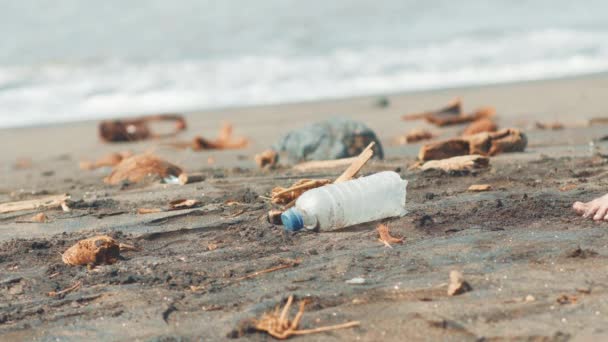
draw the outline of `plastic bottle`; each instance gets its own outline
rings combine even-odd
[[[324,230],[340,228],[390,217],[406,215],[405,206],[408,181],[401,179],[397,173],[390,171],[385,171],[368,176],[336,184],[332,184],[307,191],[298,198],[294,207],[284,212],[280,217],[286,230],[296,231],[303,228]]]

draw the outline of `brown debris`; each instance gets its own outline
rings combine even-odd
[[[47,209],[52,208],[56,208],[60,207],[62,203],[70,198],[66,193],[61,195],[56,195],[30,200],[12,202],[4,203],[0,204],[0,213],[6,213],[26,210]]]
[[[133,154],[129,151],[123,151],[118,153],[112,153],[101,158],[94,162],[88,161],[84,161],[80,162],[80,168],[83,170],[92,170],[103,167],[112,167],[117,165],[124,159],[132,156]]]
[[[277,163],[278,159],[278,154],[276,151],[272,150],[266,150],[256,155],[255,156],[255,161],[259,168],[270,168],[274,167]]]
[[[160,208],[139,208],[137,211],[137,213],[141,215],[154,213],[163,212],[164,210]]]
[[[175,210],[186,209],[194,207],[199,205],[200,201],[192,199],[180,199],[172,201],[169,204],[169,210]]]
[[[12,167],[16,170],[21,170],[28,169],[32,167],[32,160],[28,158],[19,158]]]
[[[567,184],[559,188],[559,192],[560,191],[564,192],[573,190],[577,188],[578,186],[577,184],[571,183],[569,184]]]
[[[577,296],[573,295],[569,295],[563,294],[559,297],[558,297],[556,301],[561,305],[572,304],[576,304],[578,299]]]
[[[296,335],[305,335],[340,329],[348,328],[352,327],[359,326],[361,322],[355,321],[337,325],[321,327],[312,329],[300,330],[298,329],[300,321],[304,313],[306,304],[310,301],[306,300],[300,301],[299,309],[293,321],[288,320],[289,311],[293,302],[293,296],[289,296],[287,302],[282,310],[277,306],[274,311],[270,312],[264,313],[260,319],[252,319],[253,326],[256,330],[265,332],[277,339],[283,340]]]
[[[269,223],[277,225],[282,225],[281,215],[283,212],[284,211],[273,209],[267,212],[267,219]]]
[[[231,282],[236,282],[256,277],[263,274],[269,273],[288,268],[290,268],[298,266],[301,262],[301,260],[297,260],[285,259],[286,260],[281,260],[281,265],[276,266],[266,269],[258,271],[246,275],[235,279]]]
[[[447,291],[448,296],[453,296],[465,293],[471,291],[472,287],[465,281],[463,275],[460,271],[452,270],[450,273],[450,280]]]
[[[468,136],[484,132],[493,132],[497,131],[498,127],[492,119],[488,118],[483,118],[473,122],[466,127],[462,135],[464,136]]]
[[[217,139],[209,139],[199,136],[195,137],[192,142],[180,142],[168,144],[171,146],[178,148],[191,148],[193,151],[210,150],[239,149],[244,148],[249,144],[249,140],[242,137],[235,139],[232,136],[233,126],[229,123],[224,123],[220,130]]]
[[[441,127],[446,126],[466,123],[486,118],[490,118],[495,116],[495,109],[491,107],[483,107],[470,114],[464,114],[462,110],[462,103],[460,99],[456,98],[450,102],[447,106],[438,110],[423,113],[411,114],[402,116],[402,120],[411,120],[424,119],[428,122]]]
[[[64,263],[75,266],[78,265],[88,265],[111,264],[115,263],[120,258],[120,245],[113,239],[111,237],[103,235],[81,240],[67,250],[62,255],[62,259]]]
[[[346,181],[353,179],[367,162],[372,158],[374,153],[373,148],[376,142],[371,142],[356,158],[352,163],[333,183],[338,183]]]
[[[492,189],[492,186],[488,184],[472,184],[468,189],[468,191],[475,192],[481,192],[488,191]]]
[[[109,120],[100,122],[99,127],[99,134],[101,139],[106,142],[123,142],[136,141],[150,139],[155,139],[174,136],[181,131],[186,129],[186,124],[185,120],[181,115],[173,114],[161,114],[142,117],[134,119],[118,120]],[[175,121],[175,128],[172,132],[161,134],[154,133],[150,128],[150,122]]]
[[[178,199],[170,202],[166,208],[138,208],[137,213],[141,215],[146,214],[156,213],[175,210],[179,210],[192,208],[200,205],[200,201],[193,199]]]
[[[56,297],[61,296],[70,292],[74,291],[78,289],[82,286],[82,281],[78,281],[73,285],[63,290],[57,292],[55,291],[48,292],[47,295],[51,297]]]
[[[207,178],[204,174],[200,173],[190,173],[182,172],[179,176],[178,178],[181,185],[189,184],[203,181]]]
[[[218,244],[214,243],[209,243],[207,246],[208,251],[212,251],[217,249],[219,246]]]
[[[39,223],[43,223],[48,222],[49,219],[45,213],[38,213],[25,222]]]
[[[423,119],[434,121],[440,120],[444,118],[454,117],[462,115],[462,102],[460,98],[456,98],[449,102],[447,106],[438,110],[427,112],[408,114],[401,116],[402,120],[409,121]]]
[[[589,121],[589,126],[598,125],[603,125],[608,124],[608,117],[598,117],[594,118],[591,118]]]
[[[401,145],[405,144],[409,144],[416,143],[421,141],[433,139],[436,136],[431,132],[424,129],[414,129],[405,135],[397,138],[397,143]]]
[[[501,130],[497,132],[484,132],[461,138],[455,138],[424,145],[419,152],[419,159],[423,161],[442,159],[470,154],[478,154],[486,156],[492,156],[500,153],[519,152],[524,151],[527,144],[527,137],[518,129],[509,128]]]
[[[486,157],[479,155],[467,155],[438,160],[432,160],[425,163],[421,166],[421,170],[428,170],[435,169],[442,170],[447,172],[452,171],[461,171],[477,169],[481,169],[489,167],[490,162],[488,157]]]
[[[298,181],[288,188],[278,187],[273,188],[271,192],[271,199],[272,203],[277,204],[286,204],[296,199],[303,193],[308,190],[322,186],[331,183],[331,180],[325,179],[319,179],[315,180],[311,179],[303,179]]]
[[[564,125],[561,123],[556,121],[551,123],[537,122],[535,124],[536,128],[542,130],[560,130],[564,129]]]
[[[434,160],[439,160],[453,157],[457,156],[461,156],[470,154],[470,149],[469,142],[463,139],[455,138],[428,144],[421,147],[418,158],[423,161]]]
[[[151,154],[144,154],[140,155],[136,155],[125,159],[115,166],[111,174],[103,180],[108,184],[117,185],[124,181],[135,183],[141,182],[151,176],[157,176],[164,178],[172,175],[176,177],[182,173],[182,169],[177,166],[159,158]]]
[[[352,164],[359,157],[350,157],[348,158],[344,158],[332,160],[310,161],[300,163],[292,167],[295,171],[296,170],[300,172],[305,172],[313,170],[318,170],[339,168],[346,167]]]
[[[379,234],[379,238],[378,240],[386,245],[387,247],[392,248],[391,243],[396,243],[400,244],[403,243],[404,238],[397,238],[390,235],[389,228],[388,226],[384,224],[380,224],[376,228]]]

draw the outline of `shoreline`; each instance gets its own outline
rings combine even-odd
[[[442,94],[448,92],[475,92],[484,89],[492,89],[509,88],[527,85],[536,86],[540,86],[548,84],[575,81],[590,81],[608,78],[608,70],[604,71],[570,76],[563,76],[531,80],[513,81],[456,86],[425,89],[421,89],[401,91],[397,90],[384,93],[371,93],[363,95],[357,95],[341,97],[333,97],[310,100],[294,101],[249,105],[239,105],[198,109],[192,109],[169,111],[165,113],[177,113],[189,116],[219,112],[224,113],[232,111],[252,110],[264,108],[321,105],[326,104],[365,100],[373,101],[380,98],[401,97],[406,97],[420,95],[429,95]],[[132,113],[123,115],[111,116],[104,116],[88,119],[80,119],[65,121],[54,123],[32,124],[27,124],[19,126],[14,126],[0,127],[0,132],[5,130],[54,127],[66,125],[75,125],[114,119],[124,119],[153,114],[160,114],[160,112],[150,112],[146,113]]]

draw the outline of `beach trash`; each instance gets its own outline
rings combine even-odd
[[[303,228],[325,230],[341,228],[390,217],[402,216],[406,214],[405,206],[407,181],[402,179],[397,173],[390,171],[385,171],[365,177],[324,186],[307,191],[298,198],[294,207],[284,212],[281,217],[285,230],[296,231]]]
[[[101,235],[79,241],[62,254],[62,261],[66,264],[75,266],[78,265],[89,265],[112,264],[118,260],[120,256],[120,246],[114,239],[108,236]]]
[[[175,179],[176,184],[179,183],[179,175],[183,172],[181,168],[162,159],[151,154],[140,154],[125,159],[115,166],[111,174],[103,180],[104,182],[111,185],[116,185],[126,181],[133,183],[138,183],[150,178],[159,177],[163,179]]]
[[[162,114],[156,115],[146,116],[134,119],[124,120],[108,120],[100,122],[99,127],[99,134],[101,139],[106,142],[126,142],[160,138],[167,137],[171,137],[186,129],[186,121],[181,115],[173,114]],[[173,131],[165,133],[160,133],[150,128],[152,122],[162,122],[165,121],[175,121],[175,127]]]
[[[334,118],[311,124],[289,132],[278,141],[271,149],[278,152],[280,159],[293,164],[305,161],[314,160],[329,160],[345,158],[356,156],[362,152],[370,142],[375,142],[374,151],[374,156],[380,159],[383,159],[383,151],[379,140],[374,132],[363,123],[343,118]]]

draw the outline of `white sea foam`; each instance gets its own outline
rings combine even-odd
[[[18,66],[0,66],[0,127],[130,115],[140,113],[191,110],[208,108],[311,100],[380,93],[560,77],[608,70],[608,32],[553,29],[547,30],[488,35],[471,35],[409,46],[371,46],[363,48],[337,48],[326,53],[257,55],[237,55],[220,58],[158,62],[133,62],[122,60],[101,60],[84,62],[31,64]]]

